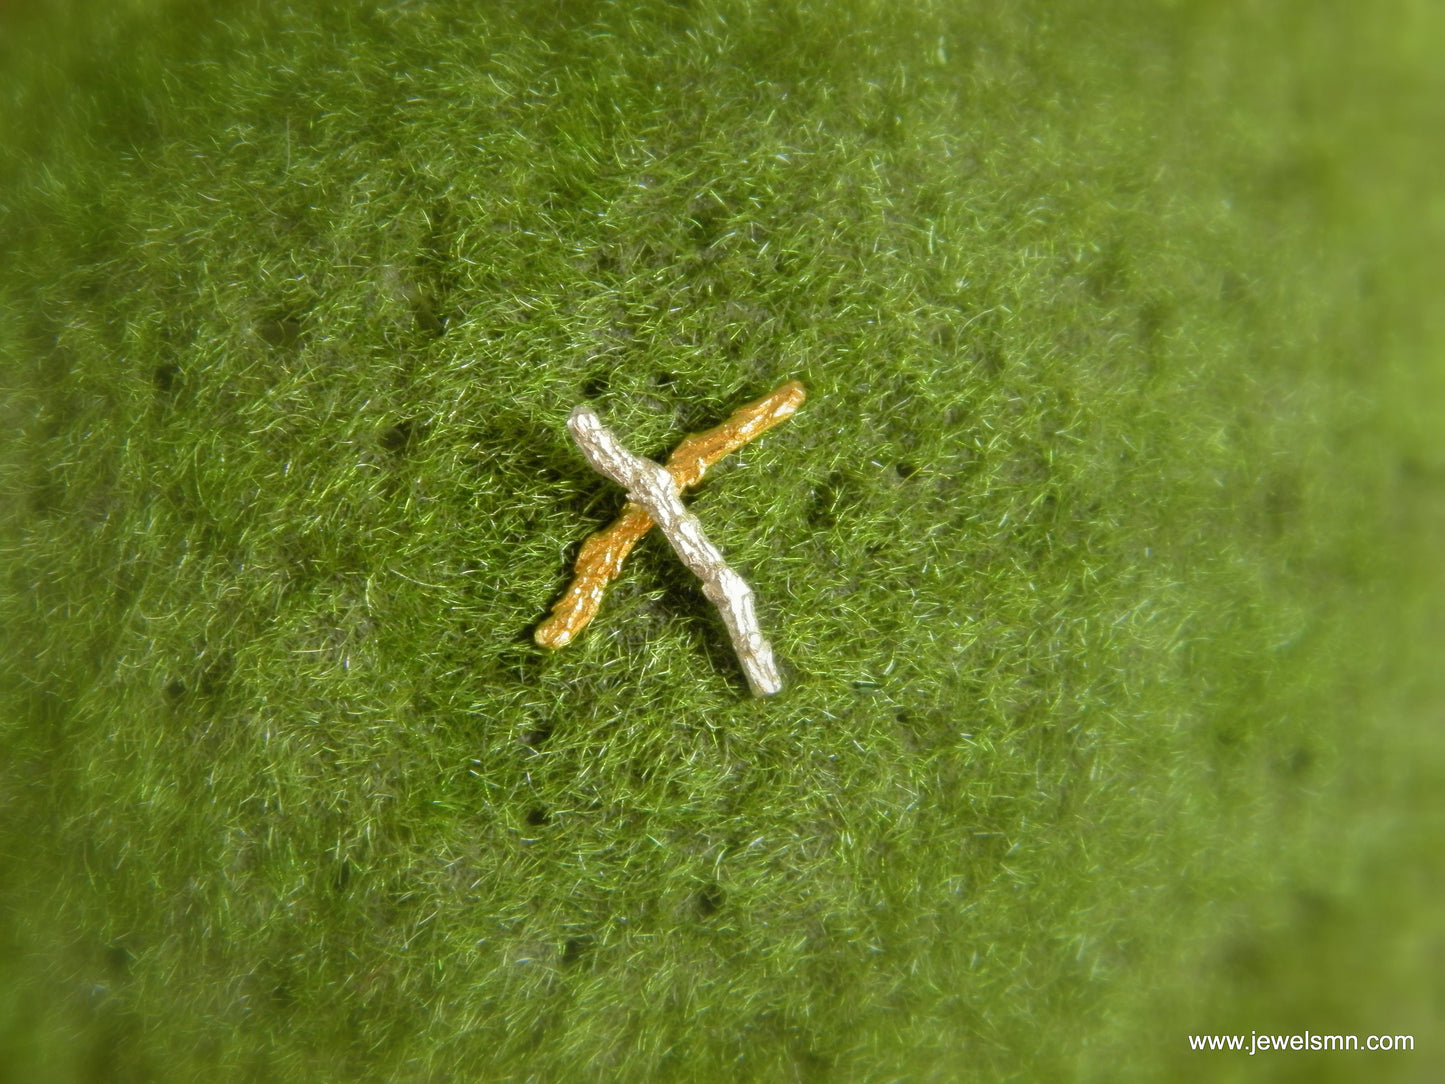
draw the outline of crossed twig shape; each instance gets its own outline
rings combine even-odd
[[[802,384],[794,380],[740,409],[714,429],[685,438],[670,455],[665,466],[630,453],[587,406],[578,406],[567,422],[572,436],[594,469],[626,488],[629,500],[613,524],[587,538],[577,558],[573,582],[534,635],[537,644],[556,650],[572,640],[597,612],[607,584],[619,574],[627,554],[656,523],[680,558],[701,579],[705,596],[719,608],[753,694],[772,695],[783,687],[770,647],[757,622],[751,589],[704,533],[700,523],[681,503],[681,490],[697,485],[712,464],[794,413],[807,396]]]

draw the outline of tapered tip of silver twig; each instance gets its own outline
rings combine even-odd
[[[591,431],[601,426],[600,420],[594,411],[587,404],[579,404],[572,410],[567,423],[570,430],[575,433],[579,431]]]
[[[745,670],[750,690],[754,697],[762,698],[775,695],[783,689],[781,678],[775,673],[765,676],[755,674]]]

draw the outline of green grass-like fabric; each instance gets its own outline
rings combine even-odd
[[[1445,519],[1440,169],[1442,15],[1429,4],[1125,4],[710,0],[690,3],[11,3],[0,23],[0,1081],[806,1081],[1427,1080],[1442,1074],[1442,878],[1441,534]],[[530,643],[583,538],[617,513],[623,494],[589,470],[564,430],[572,406],[590,400],[632,448],[653,456],[790,377],[812,393],[799,415],[714,469],[691,506],[754,588],[789,687],[768,701],[750,700],[720,622],[660,537],[645,541],[580,642],[552,655]],[[1189,1032],[1413,1033],[1410,1054],[1194,1054]]]

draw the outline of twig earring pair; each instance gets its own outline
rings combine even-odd
[[[556,650],[572,640],[596,613],[607,584],[619,573],[628,552],[656,523],[680,558],[702,581],[704,594],[718,607],[754,696],[773,695],[783,688],[769,644],[758,626],[751,589],[703,532],[700,522],[681,504],[681,490],[697,484],[713,463],[795,413],[807,395],[801,384],[793,380],[763,398],[738,409],[724,424],[681,441],[664,466],[629,452],[587,406],[576,407],[567,423],[574,439],[594,469],[626,488],[630,500],[612,526],[587,538],[576,561],[574,581],[533,636],[538,644]]]

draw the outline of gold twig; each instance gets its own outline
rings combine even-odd
[[[651,517],[636,502],[628,501],[614,523],[586,538],[574,565],[574,579],[547,619],[538,626],[533,636],[538,645],[556,650],[564,646],[579,634],[596,614],[608,584],[619,575],[629,551],[655,526]],[[696,486],[714,463],[793,415],[806,399],[806,391],[799,381],[789,381],[765,396],[738,409],[725,422],[709,430],[685,437],[668,457],[665,467],[680,491]]]

